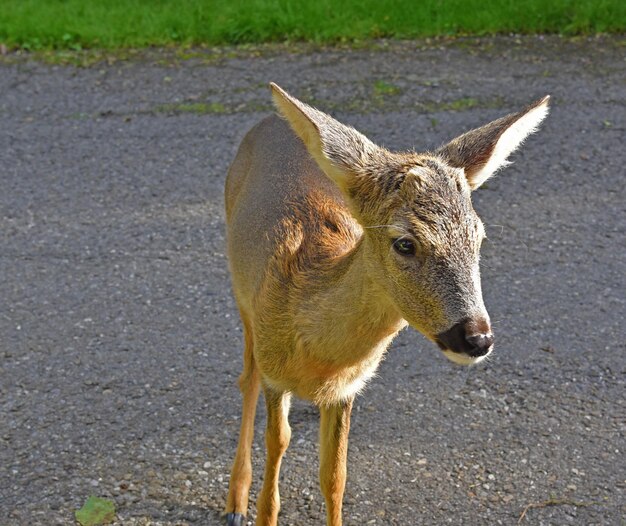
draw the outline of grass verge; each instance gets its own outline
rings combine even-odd
[[[158,0],[2,0],[0,11],[0,42],[9,48],[38,49],[69,49],[100,48],[107,49],[188,44],[193,45],[213,45],[289,41],[310,41],[324,43],[343,41],[351,42],[374,38],[410,38],[440,35],[477,35],[503,33],[553,33],[570,34],[618,33],[626,31],[626,2],[620,0],[411,0]]]

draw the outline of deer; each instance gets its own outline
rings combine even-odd
[[[278,113],[264,119],[246,134],[228,171],[225,187],[227,252],[234,295],[243,327],[243,369],[239,381],[243,402],[239,441],[230,477],[228,495],[223,517],[228,526],[245,525],[252,474],[251,453],[257,400],[262,389],[266,406],[266,460],[263,484],[256,502],[256,526],[276,526],[280,507],[279,476],[281,461],[292,437],[288,417],[292,395],[311,402],[319,408],[319,482],[325,502],[327,526],[341,526],[351,411],[355,397],[373,376],[392,339],[409,324],[437,345],[450,361],[467,366],[482,361],[492,352],[494,340],[490,319],[483,302],[479,266],[479,251],[486,231],[471,203],[471,193],[507,163],[509,155],[538,127],[548,113],[549,95],[521,110],[467,132],[429,153],[394,152],[375,144],[353,128],[312,107],[271,83],[271,93]]]

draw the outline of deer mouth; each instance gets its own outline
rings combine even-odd
[[[488,357],[489,353],[487,353],[481,356],[475,357],[449,350],[450,349],[442,349],[443,354],[452,362],[459,365],[466,366],[470,366],[475,365],[479,363]]]

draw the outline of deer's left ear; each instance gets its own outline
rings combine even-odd
[[[506,159],[528,136],[536,131],[548,112],[549,95],[532,104],[522,111],[496,120],[486,125],[468,132],[460,136],[438,149],[435,153],[441,157],[449,164],[458,168],[463,168],[472,191],[480,186],[499,169],[509,164]]]

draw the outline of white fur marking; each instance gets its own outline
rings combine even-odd
[[[415,166],[409,170],[408,173],[417,177],[422,177],[426,174],[427,170],[424,167],[420,166]]]
[[[474,365],[479,363],[489,356],[490,352],[483,356],[477,357],[471,357],[467,355],[458,353],[448,350],[444,350],[443,353],[449,360],[457,364],[465,366],[469,366]]]

